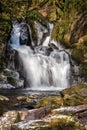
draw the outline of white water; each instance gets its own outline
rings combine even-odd
[[[49,42],[50,44],[52,30],[53,28],[53,24],[49,24],[50,31],[49,36],[48,35],[43,43],[43,46],[48,46]]]
[[[45,55],[39,52],[35,53],[34,52],[29,46],[25,45],[20,45],[20,41],[21,31],[21,24],[15,24],[13,27],[13,29],[11,35],[11,43],[10,43],[12,47],[18,51],[19,57],[23,67],[23,71],[22,69],[25,79],[26,77],[26,83],[27,83],[26,87],[27,87],[34,90],[61,90],[65,88],[69,87],[70,69],[69,57],[67,53],[64,51],[57,50],[53,50],[49,55]],[[50,41],[52,41],[50,37],[52,30],[53,27],[50,24],[50,31],[49,36],[47,36],[43,43],[43,46],[48,46],[49,43],[50,45]],[[38,34],[38,44],[40,44],[40,40],[42,39],[43,31],[47,31],[43,29],[41,33],[41,31],[38,24],[36,23],[34,24],[37,24],[38,30],[37,28]],[[39,31],[40,29],[40,35],[39,33],[38,29]],[[24,37],[25,39],[27,38],[25,37]],[[56,42],[55,42],[56,44],[58,43]],[[23,34],[22,35],[23,37]]]

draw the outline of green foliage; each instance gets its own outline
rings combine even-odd
[[[73,1],[69,0],[65,0],[65,1],[63,5],[64,7],[64,11],[68,13],[69,15],[72,9],[74,9],[78,12],[82,12],[87,9],[87,1],[85,0],[71,0]]]
[[[26,14],[26,10],[29,5],[28,1],[21,2],[23,1],[19,0],[14,0],[16,1],[12,0],[3,0],[5,1],[0,1],[1,9],[3,14],[4,13],[9,14],[9,15],[11,19],[16,18],[24,18],[25,14]]]
[[[34,20],[37,20],[39,16],[38,12],[35,10],[31,11],[27,11],[26,14],[27,18]]]
[[[52,10],[54,11],[50,11],[48,14],[47,19],[51,22],[56,20],[57,19],[57,15],[56,10]]]
[[[52,38],[58,41],[64,42],[63,41],[64,34],[66,34],[68,30],[69,26],[68,22],[62,21],[58,22],[57,22],[54,27],[52,34]]]

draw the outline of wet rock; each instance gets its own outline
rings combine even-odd
[[[13,102],[13,105],[16,110],[17,107],[18,110],[23,109],[27,110],[34,109],[37,103],[37,99],[36,101],[35,97],[31,96],[18,96],[17,98],[16,96],[16,100],[15,105]]]
[[[65,113],[69,114],[73,114],[74,116],[74,114],[87,111],[87,105],[78,105],[80,106],[76,106],[64,107],[56,109],[55,108],[52,112],[56,114],[67,114]]]
[[[0,101],[9,101],[9,98],[6,97],[2,95],[0,95]]]
[[[0,78],[0,88],[8,88],[6,89],[17,88],[25,86],[24,85],[24,81],[19,78],[19,73],[15,71],[9,69],[5,69],[3,73]]]
[[[75,130],[79,129],[81,130],[85,130],[83,126],[82,126],[78,123],[75,122],[74,118],[70,117],[72,116],[60,115],[53,115],[46,117],[41,120],[37,120],[25,121],[18,123],[16,123],[12,125],[12,129],[17,130],[21,129],[20,130],[26,129],[25,130],[29,129],[27,130],[55,130],[53,129],[58,130],[62,130],[60,129],[65,130],[72,130],[70,129]]]
[[[37,108],[39,109],[26,110],[28,111],[24,110],[26,111],[19,111],[19,112],[21,116],[21,120],[35,120],[40,119],[44,117],[51,112],[51,108],[50,105],[46,105],[48,106]]]
[[[9,69],[4,69],[3,71],[5,76],[9,77],[13,77],[17,79],[19,78],[19,73],[13,70]]]
[[[0,128],[1,130],[5,130],[9,129],[10,130],[11,128],[11,126],[12,124],[20,121],[20,116],[18,112],[14,111],[10,111],[5,113],[4,114],[1,118],[0,116]]]
[[[41,54],[49,56],[50,54],[53,50],[52,48],[47,46],[48,47],[44,46],[37,46],[35,49],[36,54],[37,53],[41,53]]]
[[[16,87],[14,88],[18,88],[23,87],[24,81],[19,79],[16,79],[12,77],[7,77],[7,82],[12,85]]]
[[[18,124],[13,124],[11,129],[16,130],[24,130],[22,129],[28,130],[26,129],[31,130],[47,130],[45,129],[49,130],[47,129],[51,130],[49,128],[49,122],[44,121],[40,120],[36,120],[34,121],[33,119],[32,121],[28,122],[30,121],[24,122],[20,122],[19,124],[17,123]]]
[[[1,72],[0,79],[0,87],[3,83],[7,83],[7,77],[3,74]],[[1,86],[0,88],[2,88]]]
[[[40,109],[35,109],[27,111],[20,111],[21,116],[22,120],[35,120],[40,119],[45,116],[45,109],[43,108],[38,108]]]

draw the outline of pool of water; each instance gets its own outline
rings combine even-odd
[[[41,91],[43,90],[39,91],[41,90],[32,90],[24,88],[23,89],[21,88],[19,89],[0,89],[0,95],[3,95],[8,97],[15,96],[13,97],[18,96],[23,96],[21,95],[30,96],[32,95],[33,96],[37,95],[35,96],[40,96],[44,97],[49,96],[55,96],[60,95],[60,92],[57,90],[52,91],[54,90],[47,91],[49,90],[46,91],[46,90]]]

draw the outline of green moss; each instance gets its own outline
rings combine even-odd
[[[66,106],[77,106],[78,105],[87,103],[87,102],[85,102],[84,98],[83,98],[76,94],[72,94],[74,95],[68,96],[66,98],[66,94],[63,101],[63,105]]]
[[[30,20],[34,21],[38,21],[44,25],[46,22],[46,18],[39,13],[37,9],[36,10],[28,11],[26,13],[26,19],[32,21]]]
[[[87,94],[84,92],[87,91],[87,84],[81,84],[76,86],[75,86],[68,89],[64,89],[66,90],[62,91],[63,96],[64,95],[63,101],[63,105],[66,106],[75,106],[85,104],[87,104]],[[85,94],[85,99],[84,97]]]
[[[53,97],[48,97],[40,100],[40,101],[36,106],[36,108],[48,106],[46,105],[50,104],[51,109],[55,109],[61,106],[62,106],[63,101],[62,100],[60,96],[55,96]]]
[[[64,42],[64,35],[68,32],[69,24],[68,22],[64,21],[58,21],[55,25],[52,32],[52,39],[54,39],[61,42]]]
[[[74,130],[75,128],[75,123],[74,119],[62,118],[61,119],[55,118],[57,119],[52,119],[51,123],[52,127],[52,129],[54,129],[58,130],[56,129],[61,130],[72,130],[70,129]]]
[[[49,104],[50,104],[51,109],[55,109],[60,107],[63,106],[75,106],[85,104],[87,104],[87,92],[86,94],[87,88],[87,84],[82,84],[69,88],[66,89],[61,92],[63,96],[63,97],[60,96],[48,97],[40,100],[38,104],[37,103],[36,108],[43,107],[44,107]],[[84,97],[85,95],[85,99]]]
[[[28,18],[33,20],[37,20],[38,18],[38,12],[35,10],[31,11],[27,11],[26,16]]]

